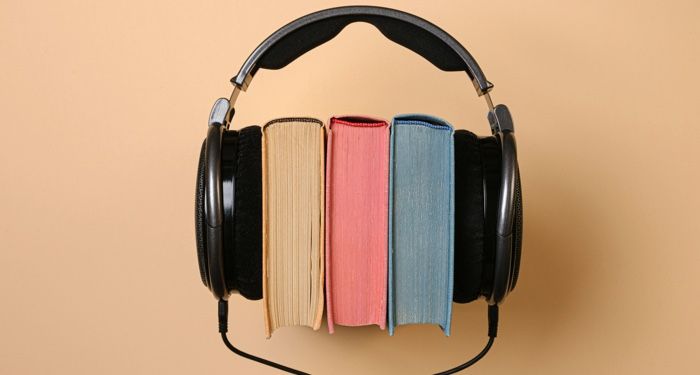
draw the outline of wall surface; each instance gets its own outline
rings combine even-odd
[[[339,1],[272,2],[256,1],[0,1],[0,374],[272,374],[276,372],[233,356],[218,340],[214,299],[200,283],[196,265],[193,219],[194,178],[199,149],[212,100],[230,93],[229,79],[256,45],[279,26],[311,11],[347,3]],[[525,198],[526,227],[521,281],[503,308],[500,333],[492,352],[473,371],[482,374],[700,373],[696,342],[700,334],[699,169],[700,2],[689,1],[431,1],[376,1],[423,16],[453,34],[473,53],[495,86],[494,101],[508,104],[515,117]],[[369,24],[354,24],[333,41],[279,71],[261,71],[238,103],[234,127],[263,123],[275,117],[298,114],[328,119],[332,114],[369,114],[390,118],[394,113],[421,112],[439,115],[457,126],[487,135],[484,100],[478,99],[464,73],[443,73],[415,54],[386,40]],[[445,338],[435,326],[401,327],[393,338],[376,328],[339,328],[335,335],[303,329],[282,329],[269,340],[264,339],[261,303],[232,298],[231,330],[235,341],[245,349],[315,373],[340,374],[377,373],[425,374],[455,365],[480,350],[486,339],[485,302],[454,306],[453,337]]]

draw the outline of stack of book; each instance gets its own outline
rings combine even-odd
[[[447,336],[450,332],[454,252],[454,148],[452,127],[443,120],[423,115],[402,115],[394,118],[390,124],[384,120],[361,116],[332,117],[327,130],[321,120],[300,117],[272,120],[262,129],[263,237],[263,299],[266,333],[268,337],[278,328],[286,326],[306,326],[319,330],[322,321],[325,297],[329,333],[334,333],[336,325],[349,326],[376,325],[383,329],[388,325],[390,335],[399,324],[438,324]]]

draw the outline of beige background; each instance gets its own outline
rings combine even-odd
[[[309,12],[347,2],[310,0],[300,4],[241,1],[96,1],[1,1],[0,6],[0,212],[0,374],[154,374],[269,374],[276,373],[233,356],[221,345],[216,330],[215,301],[199,280],[196,265],[193,222],[194,179],[198,152],[212,100],[230,93],[229,79],[256,45],[280,25]],[[522,276],[519,287],[503,307],[500,335],[492,352],[474,373],[582,374],[595,373],[698,373],[697,337],[700,332],[698,217],[699,108],[700,8],[697,1],[432,1],[376,1],[423,16],[450,32],[474,54],[495,86],[494,100],[508,104],[515,115],[525,196],[526,230]],[[235,127],[261,123],[277,116],[303,114],[327,119],[331,114],[361,113],[388,117],[404,111],[437,114],[457,125],[486,135],[485,106],[462,73],[444,73],[402,47],[391,44],[369,25],[356,23],[329,44],[301,58],[282,71],[262,71],[239,101]],[[265,341],[260,303],[233,298],[231,329],[240,347],[316,373],[426,373],[452,366],[475,354],[485,342],[485,303],[455,306],[452,338],[444,338],[436,326],[401,327],[393,339],[377,328],[341,329],[333,336],[304,329],[283,329]]]

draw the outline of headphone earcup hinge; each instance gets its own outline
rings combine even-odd
[[[500,104],[495,106],[493,110],[489,111],[488,116],[488,120],[491,128],[492,134],[496,134],[500,132],[505,132],[507,131],[514,132],[514,126],[513,122],[512,117],[506,105]]]

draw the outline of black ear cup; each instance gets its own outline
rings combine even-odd
[[[197,172],[195,198],[195,229],[198,264],[201,279],[205,286],[209,287],[208,260],[206,250],[205,218],[204,209],[205,183],[205,154],[206,140],[202,142]]]
[[[239,182],[237,174],[238,146],[238,132],[234,131],[224,130],[222,137],[221,160],[222,195],[223,215],[223,226],[222,230],[223,240],[223,258],[224,276],[227,294],[235,290],[239,290],[236,271],[239,260],[239,255],[236,246],[234,233],[235,223],[235,187]]]
[[[488,297],[492,292],[494,280],[496,244],[496,229],[498,217],[498,213],[501,173],[501,148],[498,139],[494,136],[479,138],[479,147],[481,155],[483,178],[484,204],[484,258],[481,285],[481,294]]]
[[[511,265],[511,277],[510,290],[512,291],[515,287],[517,283],[519,274],[522,245],[523,219],[523,214],[522,195],[519,168],[516,171],[515,187],[514,208],[513,248],[513,255]]]
[[[238,136],[238,153],[235,192],[235,223],[234,228],[237,284],[239,292],[247,299],[257,300],[262,298],[262,197],[261,128],[257,126],[250,126],[240,130]]]
[[[237,291],[246,298],[256,300],[262,298],[262,196],[261,129],[257,126],[251,126],[238,131],[223,130],[219,141],[214,137],[212,142],[220,142],[220,148],[214,148],[216,164],[211,166],[220,164],[221,198],[219,203],[223,217],[220,229],[221,235],[208,240],[208,225],[205,206],[207,202],[207,175],[211,172],[207,160],[207,140],[203,143],[198,167],[195,202],[195,222],[198,260],[200,275],[203,283],[212,290],[217,298],[226,298],[232,291]],[[216,284],[212,284],[210,271],[222,276]]]
[[[478,137],[467,130],[456,130],[454,134],[455,180],[455,197],[454,280],[453,301],[459,303],[471,302],[479,297],[481,289],[483,262],[484,258],[484,187],[481,154]]]

